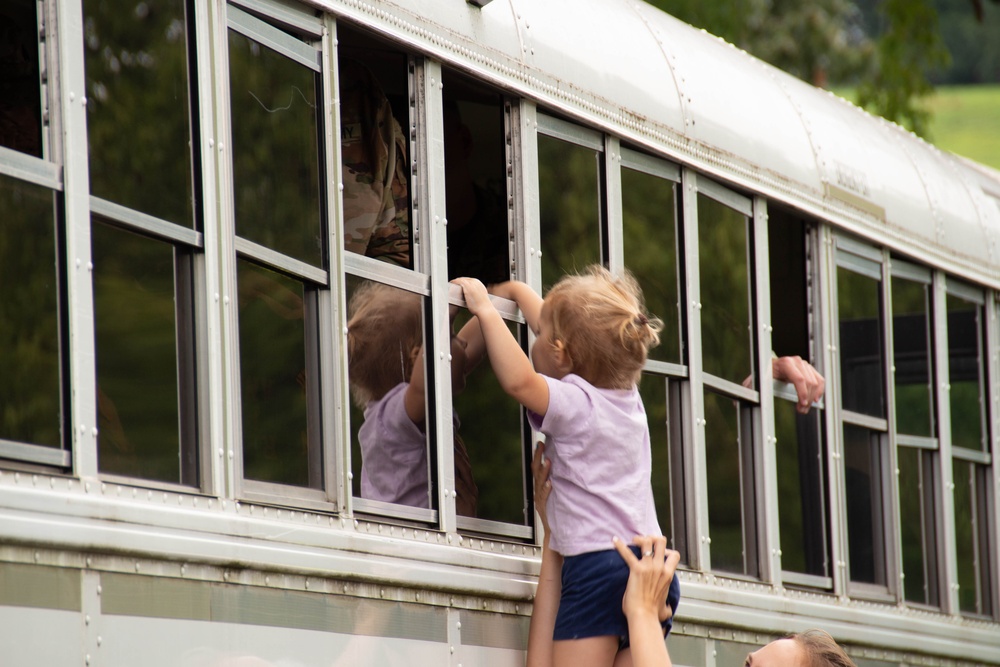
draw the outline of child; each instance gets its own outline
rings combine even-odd
[[[630,570],[610,544],[611,536],[660,535],[650,484],[651,460],[648,426],[637,384],[650,347],[657,344],[661,322],[646,315],[639,286],[628,273],[617,277],[597,265],[581,275],[563,277],[543,300],[524,283],[512,282],[495,286],[493,294],[516,301],[536,339],[532,351],[533,366],[490,301],[484,285],[470,278],[455,279],[463,289],[469,309],[479,322],[493,369],[503,389],[527,408],[531,426],[546,435],[546,452],[551,462],[552,492],[546,504],[551,530],[551,549],[564,557],[560,602],[554,630],[553,662],[556,666],[614,665],[618,651],[628,649],[628,628],[621,604]],[[667,602],[675,609],[680,591],[674,579]],[[660,616],[665,631],[669,630],[672,614],[664,604]]]
[[[423,353],[423,304],[420,295],[380,283],[365,282],[355,291],[348,306],[348,360],[350,385],[356,404],[364,410],[364,421],[358,433],[362,454],[361,497],[415,507],[430,508],[425,420],[425,391]],[[451,341],[452,385],[456,393],[464,389],[466,376],[481,359],[484,351],[476,320],[471,320]],[[457,419],[454,430],[457,502],[457,512],[464,516],[475,516],[478,493],[472,474],[468,454],[459,436]]]

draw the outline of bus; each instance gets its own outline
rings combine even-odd
[[[467,370],[451,352],[451,337],[470,319],[455,276],[521,280],[540,291],[593,262],[635,275],[664,329],[639,382],[651,430],[654,490],[660,527],[680,556],[683,597],[668,645],[674,663],[694,667],[734,664],[769,638],[818,626],[834,635],[861,667],[1000,665],[1000,173],[943,151],[638,0],[13,0],[0,7],[0,652],[4,665],[522,665],[542,543],[532,499],[530,465],[536,435],[485,365]],[[800,413],[794,388],[772,372],[779,360],[800,358],[825,377],[826,393]],[[420,374],[424,417],[387,427],[374,406]],[[532,336],[513,302],[496,299],[503,317],[526,351]]]

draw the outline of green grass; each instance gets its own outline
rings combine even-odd
[[[938,147],[1000,170],[1000,84],[987,85],[946,87],[939,87],[933,96],[927,100],[927,107],[932,113],[929,140]]]

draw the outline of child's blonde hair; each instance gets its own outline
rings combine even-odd
[[[637,383],[650,349],[658,344],[662,321],[646,312],[640,285],[627,270],[616,276],[600,265],[592,265],[581,274],[564,276],[548,293],[545,300],[551,314],[553,329],[553,341],[561,341],[573,365],[573,372],[597,387],[619,389],[626,389]]]
[[[400,383],[409,381],[413,364],[412,351],[423,344],[422,298],[417,294],[376,282],[365,282],[355,290],[348,304],[348,365],[351,390],[356,404],[363,409],[369,402],[381,399],[387,392]]]

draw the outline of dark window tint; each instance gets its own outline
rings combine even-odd
[[[873,416],[884,417],[885,412],[880,304],[880,281],[838,266],[839,349],[841,364],[842,392],[843,407],[848,410]]]
[[[845,423],[843,432],[850,575],[851,581],[882,585],[886,584],[885,574],[881,442],[882,435],[864,428]]]
[[[948,321],[948,340],[951,425],[952,446],[979,451],[988,451],[986,397],[984,363],[982,306],[949,293],[947,299]]]
[[[904,594],[907,601],[936,606],[938,601],[936,519],[934,512],[935,504],[934,470],[932,466],[932,452],[913,448],[899,447],[898,453],[900,516]]]
[[[933,413],[933,388],[932,384],[929,285],[893,277],[892,286],[893,337],[893,363],[894,371],[897,431],[904,434],[929,437],[935,437]]]
[[[43,153],[42,134],[42,112],[39,58],[40,50],[39,37],[41,33],[37,13],[39,2],[6,2],[0,20],[0,103],[0,145],[41,158]]]

